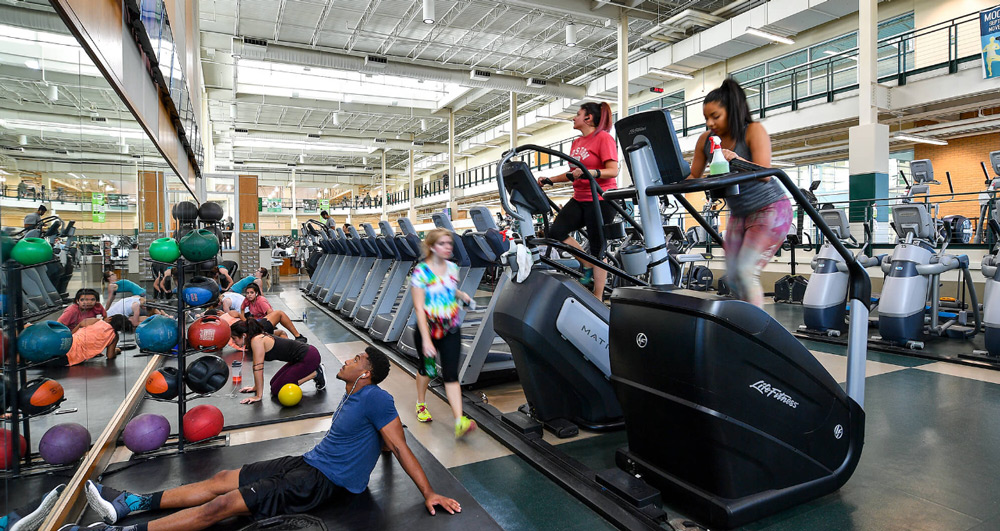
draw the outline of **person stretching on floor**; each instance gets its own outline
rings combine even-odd
[[[257,285],[261,292],[265,289],[270,286],[269,275],[266,268],[262,267],[254,271],[254,273],[243,278],[236,282],[229,288],[231,292],[239,293],[243,293],[247,285],[253,283]]]
[[[273,375],[269,383],[272,395],[276,396],[284,385],[290,383],[301,385],[315,378],[316,390],[323,390],[326,386],[324,366],[321,362],[321,357],[316,347],[299,342],[274,336],[266,332],[257,320],[238,321],[231,325],[231,335],[233,343],[244,348],[248,345],[252,354],[252,366],[254,385],[241,388],[240,393],[256,393],[253,397],[241,400],[242,405],[261,401],[263,393],[264,361],[282,361],[287,363]]]
[[[108,524],[113,524],[133,512],[169,509],[185,509],[162,518],[135,525],[85,528],[77,525],[64,526],[62,530],[101,529],[108,531],[198,531],[233,516],[250,515],[257,521],[287,513],[305,513],[329,503],[349,503],[352,496],[365,490],[383,448],[392,453],[423,495],[425,508],[433,516],[439,506],[452,515],[462,510],[459,503],[434,491],[418,461],[407,446],[403,429],[391,395],[377,386],[388,375],[390,364],[386,356],[370,346],[366,351],[347,361],[337,374],[337,378],[345,382],[347,391],[332,419],[330,430],[313,449],[301,456],[280,458],[244,465],[241,469],[219,472],[211,479],[158,492],[140,495],[117,490],[88,480],[85,490],[88,502]]]
[[[76,292],[74,302],[67,307],[57,320],[69,328],[71,332],[75,332],[82,321],[86,319],[99,317],[103,318],[107,317],[107,311],[98,301],[99,295],[96,290],[89,288],[82,288]]]
[[[279,324],[292,333],[296,340],[305,343],[308,341],[306,337],[300,334],[285,312],[273,309],[265,297],[261,294],[259,286],[253,283],[247,285],[244,291],[244,295],[245,299],[240,307],[240,314],[242,319],[249,320],[268,321],[273,327]]]
[[[126,279],[118,279],[117,274],[113,271],[105,271],[103,275],[103,282],[107,285],[105,295],[105,300],[104,305],[109,307],[113,304],[117,291],[129,291],[133,296],[145,296],[147,291],[133,282]]]
[[[423,260],[415,266],[411,278],[411,291],[417,323],[414,340],[419,355],[423,358],[436,358],[440,364],[446,392],[455,420],[455,437],[460,438],[476,428],[476,423],[463,415],[461,390],[458,380],[461,349],[461,337],[459,299],[467,303],[471,302],[471,297],[458,289],[459,267],[450,260],[453,246],[452,233],[448,229],[437,228],[428,232],[423,242]],[[433,419],[425,404],[426,391],[431,379],[422,361],[418,366],[418,374],[416,378],[417,396],[416,412],[419,422],[428,422]]]
[[[53,366],[75,366],[105,353],[108,361],[113,360],[121,351],[117,348],[120,332],[132,332],[134,328],[128,318],[121,314],[110,316],[105,319],[97,318],[88,318],[80,322],[73,333],[73,341],[70,350],[65,354],[52,359],[45,363]]]

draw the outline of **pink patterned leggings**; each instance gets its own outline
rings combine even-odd
[[[763,291],[759,281],[760,272],[766,266],[785,239],[792,222],[792,212],[790,202],[786,197],[745,217],[730,217],[724,239],[724,247],[728,278],[734,291],[741,299],[759,307],[763,306]]]

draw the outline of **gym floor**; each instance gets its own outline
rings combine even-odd
[[[1000,438],[1000,417],[989,414],[1000,407],[1000,372],[889,354],[871,352],[867,364],[866,423],[867,441],[857,472],[841,491],[745,527],[753,530],[894,529],[963,530],[1000,529],[1000,507],[994,494],[1000,487],[1000,447],[992,442]],[[483,432],[475,432],[461,442],[453,439],[449,404],[428,393],[428,406],[437,421],[425,424],[416,421],[414,412],[415,390],[412,377],[396,366],[382,386],[394,396],[401,419],[416,439],[444,465],[505,530],[611,529],[610,524]],[[286,277],[267,295],[274,305],[296,319],[306,316],[309,342],[321,344],[338,360],[350,359],[367,345],[303,298],[297,288],[304,278]],[[586,433],[570,441],[551,440],[570,455],[594,469],[613,468],[614,449],[627,443],[623,432],[596,435]],[[229,431],[231,446],[326,431],[330,418],[322,417]],[[805,343],[840,382],[846,378],[846,359],[842,346],[809,342]],[[481,389],[500,411],[514,411],[524,400],[517,383]],[[796,325],[801,306],[768,304],[767,309],[789,328]],[[665,508],[673,519],[682,515],[666,501]],[[326,360],[331,375],[337,370]],[[955,349],[967,348],[959,341]]]

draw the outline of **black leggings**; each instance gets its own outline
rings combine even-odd
[[[442,369],[442,378],[444,382],[457,382],[459,378],[459,372],[458,368],[461,350],[461,330],[457,329],[444,335],[441,339],[431,339],[437,353],[437,360]],[[420,375],[427,376],[423,361],[423,345],[421,331],[416,327],[414,335],[415,346],[421,361],[418,365],[418,371]]]
[[[592,202],[588,201],[578,201],[574,198],[569,200],[559,212],[551,226],[549,232],[546,236],[551,239],[562,241],[569,237],[570,233],[585,227],[589,241],[589,254],[596,257],[599,251],[605,248],[606,242],[603,232],[603,224],[598,224]],[[613,219],[615,212],[608,201],[600,200],[600,209],[604,224],[610,223]]]

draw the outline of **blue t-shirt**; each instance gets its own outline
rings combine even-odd
[[[146,294],[146,290],[142,288],[138,285],[131,281],[124,279],[115,282],[119,292],[120,291],[126,291],[131,293],[134,295],[139,295],[141,296]]]
[[[255,281],[255,276],[249,275],[234,283],[230,288],[230,290],[236,293],[242,293],[246,286]]]
[[[380,455],[382,443],[379,430],[398,417],[391,394],[374,385],[369,385],[348,397],[335,421],[323,439],[311,450],[303,455],[305,462],[319,470],[332,482],[353,493],[363,493]]]

